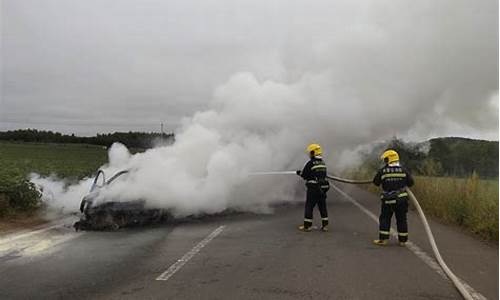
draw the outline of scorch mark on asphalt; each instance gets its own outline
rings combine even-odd
[[[447,276],[435,260],[428,255],[428,254],[415,244],[411,242],[407,242],[407,248],[411,251],[433,270],[446,280],[449,281]],[[334,185],[332,185],[333,188],[348,200],[354,205],[367,215],[378,224],[379,221],[377,216],[349,195]],[[464,281],[460,280],[464,286],[474,299],[483,300],[488,300],[483,295],[476,291]],[[391,226],[391,235],[397,238],[397,234]]]
[[[21,239],[23,239],[49,231],[53,229],[64,227],[68,221],[70,221],[74,220],[74,217],[70,217],[66,218],[50,224],[39,229],[31,231],[16,232],[11,234],[9,234],[0,238],[0,245],[9,244],[10,244],[15,241]]]
[[[167,269],[166,271],[155,279],[161,281],[166,281],[174,275],[178,271],[191,259],[203,248],[223,231],[226,225],[224,225],[217,228],[207,236],[189,251]]]
[[[22,261],[22,259],[30,259],[39,256],[47,255],[56,251],[65,243],[82,235],[82,233],[76,233],[67,228],[68,222],[75,218],[69,217],[47,225],[36,230],[16,232],[0,238],[0,261],[4,262],[9,261]]]

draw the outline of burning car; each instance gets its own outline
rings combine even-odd
[[[106,180],[104,171],[99,170],[95,177],[89,193],[82,200],[80,206],[81,218],[74,225],[75,231],[84,230],[115,230],[125,227],[138,226],[158,223],[163,222],[171,217],[167,210],[151,208],[146,207],[144,200],[126,201],[96,201],[101,191],[105,189],[117,179],[128,174],[129,170],[124,170],[117,173],[108,180]],[[99,180],[102,183],[98,184]]]

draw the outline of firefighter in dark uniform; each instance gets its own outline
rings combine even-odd
[[[310,155],[310,160],[305,165],[303,170],[297,170],[297,175],[301,176],[306,182],[307,191],[306,198],[304,220],[303,225],[300,225],[298,229],[307,232],[312,230],[313,218],[313,210],[317,203],[320,212],[322,223],[321,230],[326,232],[328,229],[328,215],[326,203],[326,194],[329,189],[329,183],[326,177],[327,173],[327,168],[321,157],[322,151],[320,144],[312,144],[307,147],[306,152]]]
[[[381,200],[382,200],[380,217],[379,218],[379,239],[374,240],[373,243],[382,246],[387,244],[390,235],[391,219],[394,212],[397,224],[399,246],[405,246],[408,239],[407,213],[408,209],[408,194],[405,187],[410,187],[414,185],[414,180],[408,171],[400,165],[398,152],[391,150],[387,150],[382,154],[381,158],[386,165],[378,171],[373,180],[374,185],[382,187]]]

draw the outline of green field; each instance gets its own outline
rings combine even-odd
[[[107,161],[107,151],[105,147],[92,145],[80,144],[50,144],[20,143],[0,142],[0,172],[4,174],[9,173],[24,176],[28,176],[32,171],[46,176],[51,175],[55,175],[61,178],[66,178],[79,179],[92,174],[103,164]]]
[[[107,162],[107,150],[101,146],[81,144],[48,144],[26,143],[0,142],[0,216],[12,215],[20,211],[35,210],[39,204],[38,200],[39,194],[26,179],[30,173],[35,172],[45,176],[53,175],[59,178],[64,178],[70,181],[75,181],[84,177],[92,175],[102,165]]]

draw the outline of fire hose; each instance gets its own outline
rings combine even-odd
[[[443,259],[436,244],[433,234],[423,211],[420,205],[412,191],[408,188],[406,188],[410,200],[417,210],[420,219],[424,227],[427,237],[432,249],[434,255],[439,265],[448,277],[465,300],[472,300],[474,299],[471,295],[467,290],[461,281],[450,269],[446,264]],[[351,184],[368,184],[372,183],[372,180],[357,180],[347,179],[335,176],[328,174],[327,178],[334,181]],[[291,175],[297,173],[294,171],[281,171],[279,172],[258,172],[252,173],[249,175]]]

